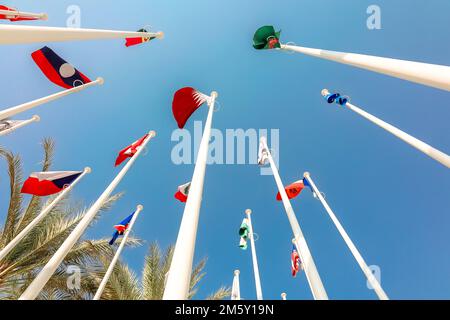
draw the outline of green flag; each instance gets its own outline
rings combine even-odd
[[[258,50],[263,49],[268,49],[281,48],[281,46],[279,40],[281,32],[281,31],[276,32],[273,26],[263,26],[256,31],[253,40],[253,47]]]
[[[247,248],[247,240],[250,232],[248,220],[247,218],[244,218],[242,222],[241,226],[239,230],[239,234],[241,238],[240,241],[239,247],[244,250],[248,249]]]

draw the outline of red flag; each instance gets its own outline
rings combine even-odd
[[[20,193],[35,195],[36,196],[45,196],[52,195],[58,193],[72,184],[82,173],[78,171],[64,171],[60,172],[36,172],[31,174],[29,178],[25,181],[23,186]]]
[[[298,253],[294,245],[291,254],[291,266],[292,276],[295,277],[296,277],[297,274],[302,266],[302,265],[299,254]]]
[[[208,100],[208,96],[190,87],[186,87],[179,90],[175,93],[172,105],[173,114],[178,124],[179,128],[184,128],[185,125],[190,116],[204,103]]]
[[[174,197],[180,201],[181,202],[185,203],[187,200],[191,184],[191,182],[189,182],[185,184],[178,187],[178,191],[175,193]]]
[[[39,18],[35,17],[29,17],[21,16],[13,13],[11,14],[0,14],[0,19],[7,20],[9,20],[13,22],[20,21],[39,20]],[[10,11],[15,12],[19,11],[18,10],[2,5],[0,5],[0,10]]]
[[[305,186],[304,185],[303,180],[299,180],[290,185],[286,187],[285,188],[287,194],[289,199],[292,199],[297,197],[301,192]],[[281,194],[278,192],[276,199],[279,201],[282,201]]]
[[[129,146],[120,151],[118,156],[116,159],[115,166],[117,167],[127,159],[133,157],[140,148],[149,134],[147,134]]]
[[[126,41],[125,46],[128,47],[138,45],[149,41],[155,39],[155,37],[133,37],[131,38],[126,38]],[[148,31],[145,29],[141,29],[136,32],[142,32],[146,33]]]

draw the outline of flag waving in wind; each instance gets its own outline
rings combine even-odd
[[[59,56],[51,49],[47,47],[43,47],[43,48],[32,53],[32,58],[47,78],[53,83],[66,89],[70,89],[91,82],[91,80],[72,66]]]
[[[174,96],[172,107],[173,114],[177,122],[179,128],[184,128],[187,121],[194,112],[203,104],[208,101],[209,97],[202,93],[191,87],[186,87],[177,91]]]
[[[156,38],[156,36],[154,37],[140,37],[126,38],[126,41],[125,46],[128,47],[138,45],[152,40]],[[147,30],[145,29],[141,29],[136,32],[140,32],[147,33]]]
[[[31,174],[29,178],[25,181],[23,186],[20,193],[35,195],[33,196],[47,196],[52,195],[58,193],[72,184],[83,172],[77,171],[59,171],[57,172],[36,172]]]
[[[178,187],[178,191],[175,193],[174,197],[180,201],[181,202],[185,203],[187,200],[191,184],[191,182],[186,183]]]
[[[300,257],[295,247],[295,245],[294,244],[292,249],[291,256],[291,266],[292,276],[295,277],[300,270],[301,269],[303,269],[301,259],[300,261]]]
[[[287,194],[289,199],[293,199],[297,197],[301,192],[304,189],[305,185],[303,180],[299,180],[286,187],[285,188]],[[278,192],[276,199],[279,201],[282,201],[281,194]]]
[[[127,159],[133,157],[136,153],[141,147],[144,142],[149,135],[148,133],[141,138],[129,146],[120,151],[118,157],[116,158],[115,165],[117,167]]]
[[[115,231],[112,238],[109,243],[111,245],[113,245],[119,236],[123,235],[126,230],[127,230],[128,226],[132,219],[135,213],[136,212],[133,213],[123,220],[118,224],[114,226]]]
[[[263,49],[270,49],[279,48],[281,47],[279,39],[280,37],[281,31],[276,32],[273,26],[263,26],[256,31],[253,40],[253,47],[258,50]]]
[[[240,227],[239,232],[240,238],[240,242],[239,246],[242,250],[246,250],[247,248],[247,242],[249,235],[250,231],[248,218],[244,218]]]

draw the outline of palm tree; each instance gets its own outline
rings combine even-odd
[[[0,263],[0,299],[17,299],[84,216],[86,210],[80,209],[80,205],[71,206],[66,198],[56,206],[43,221],[38,224]],[[112,249],[108,244],[108,239],[92,240],[83,240],[78,241],[40,294],[39,299],[82,299],[92,294],[96,289],[90,281],[81,281],[81,290],[72,290],[68,288],[67,281],[69,275],[66,271],[70,265],[79,267],[81,277],[88,279],[88,275],[99,266],[98,261],[110,259],[113,253]],[[22,167],[20,157],[0,148],[0,156],[6,160],[9,177],[10,195],[9,204],[4,224],[0,231],[0,249],[4,247],[29,223],[37,216],[43,207],[51,201],[52,197],[44,204],[40,197],[32,197],[25,207],[24,198],[20,192],[23,181],[22,176]],[[44,157],[42,164],[42,172],[50,169],[54,152],[54,142],[49,139],[44,139],[43,143]],[[109,210],[114,203],[122,194],[118,194],[109,198],[100,211]],[[131,238],[127,245],[136,245],[141,244],[139,240]]]
[[[122,263],[118,263],[115,268],[102,295],[102,299],[109,300],[161,300],[163,297],[166,275],[169,270],[174,251],[174,246],[169,246],[163,254],[157,242],[154,242],[150,245],[148,253],[145,258],[144,265],[140,281],[136,274],[126,265]],[[204,269],[206,264],[206,259],[202,259],[193,269],[191,277],[190,290],[188,298],[191,299],[197,294],[199,284],[205,275]],[[230,296],[231,292],[229,288],[222,287],[206,299],[211,300],[221,300]],[[93,282],[100,282],[105,272],[92,274]]]

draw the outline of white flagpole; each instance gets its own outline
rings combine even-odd
[[[439,65],[388,58],[366,55],[325,50],[282,44],[281,49],[300,53],[353,66],[398,78],[448,91],[450,91],[450,66]]]
[[[26,120],[8,129],[4,130],[0,132],[0,136],[3,136],[9,134],[18,129],[34,122],[38,122],[40,121],[40,117],[38,115],[34,115],[31,119]]]
[[[202,139],[200,145],[196,164],[191,182],[191,186],[185,207],[170,268],[164,293],[163,300],[183,300],[187,299],[189,292],[190,282],[197,230],[203,190],[204,179],[208,154],[210,136],[215,103],[218,94],[214,90],[211,94],[208,104],[209,110]]]
[[[41,20],[46,20],[48,19],[48,15],[45,13],[37,13],[23,12],[15,10],[0,10],[0,15],[3,15],[7,17],[8,18],[15,18],[19,17],[34,18]]]
[[[252,258],[254,273],[255,282],[256,290],[257,300],[263,300],[263,296],[262,291],[260,277],[258,263],[257,259],[255,242],[251,218],[252,210],[248,209],[245,212],[248,219],[249,225],[249,229],[250,233],[249,236],[251,244]]]
[[[140,38],[155,37],[161,40],[164,36],[163,32],[152,33],[150,32],[136,32],[111,30],[89,29],[71,28],[49,27],[28,26],[20,25],[0,25],[0,44],[22,44],[40,42],[51,42],[68,41],[83,40],[106,39],[124,38],[136,37]]]
[[[312,256],[293,209],[284,187],[283,183],[278,172],[278,170],[267,145],[266,137],[261,137],[261,142],[265,147],[268,159],[270,163],[274,177],[282,199],[285,210],[292,229],[298,250],[298,253],[304,266],[306,276],[314,299],[319,300],[328,300],[328,297],[316,267]]]
[[[231,300],[241,300],[240,290],[240,286],[239,279],[240,272],[239,270],[235,270],[234,273],[233,283],[232,287]]]
[[[286,293],[282,293],[281,296],[282,300],[287,300],[287,294]]]
[[[448,168],[450,168],[450,156],[433,147],[414,137],[406,133],[384,121],[368,113],[354,105],[349,102],[346,102],[345,106],[356,113],[389,132],[400,139],[407,143],[428,156],[439,162]],[[328,89],[323,89],[322,94],[325,98],[329,93]]]
[[[305,171],[304,176],[310,185],[332,220],[357,262],[360,267],[367,278],[372,287],[375,291],[380,300],[389,300],[388,296],[383,289],[378,281],[373,274],[356,247],[339,221],[334,213],[324,198],[312,179],[309,173]]]
[[[147,144],[156,134],[154,131],[150,131],[148,136],[134,156],[130,159],[115,178],[86,213],[83,218],[52,257],[18,300],[34,300],[54,273],[58,267],[72,248],[80,238],[93,220],[99,210],[120,182],[144,149]]]
[[[34,218],[19,234],[0,251],[0,261],[4,259],[14,248],[25,236],[45,218],[51,211],[68,193],[72,191],[72,190],[83,177],[91,172],[91,167],[86,167],[80,176],[77,177],[72,184],[71,184],[61,192],[59,193],[57,197]]]
[[[71,89],[67,89],[51,95],[38,99],[13,107],[0,111],[0,120],[6,119],[41,105],[58,99],[70,94],[81,91],[89,87],[96,85],[101,85],[105,82],[103,78],[99,77],[94,81],[75,87]]]
[[[107,283],[112,273],[121,253],[122,252],[128,238],[128,237],[139,214],[143,209],[143,205],[138,205],[136,210],[126,230],[125,230],[123,238],[106,272],[93,299],[94,300],[100,300]]]

